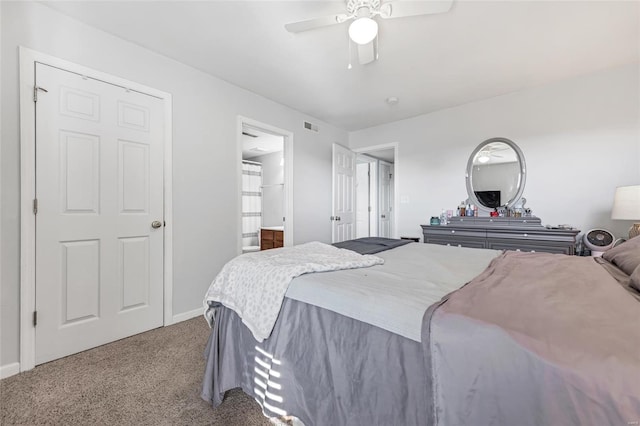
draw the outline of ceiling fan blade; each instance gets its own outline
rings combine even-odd
[[[358,60],[361,65],[364,65],[372,62],[376,60],[377,56],[376,47],[374,41],[371,42],[364,45],[357,44],[358,56]]]
[[[292,33],[296,33],[311,30],[317,28],[338,24],[344,22],[350,18],[350,16],[343,14],[337,14],[333,15],[322,17],[286,24],[285,27],[286,30]]]
[[[454,0],[424,0],[422,1],[398,1],[388,2],[381,5],[379,15],[385,19],[412,16],[434,14],[444,13],[450,11]]]

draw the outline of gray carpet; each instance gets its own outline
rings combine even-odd
[[[0,381],[0,425],[31,425],[40,424],[63,425],[238,425],[272,425],[262,414],[259,405],[251,398],[238,389],[227,393],[224,403],[215,410],[199,396],[204,365],[203,352],[210,329],[203,318],[199,317],[168,327],[154,330],[39,366],[32,370]]]

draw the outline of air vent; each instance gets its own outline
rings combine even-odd
[[[305,121],[304,124],[304,128],[315,132],[318,132],[318,126],[315,124],[310,123]]]
[[[252,134],[245,131],[243,131],[242,134],[249,137],[256,138],[259,136]]]

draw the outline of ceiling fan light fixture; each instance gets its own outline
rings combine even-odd
[[[354,42],[361,45],[365,45],[369,43],[374,40],[377,35],[378,31],[378,25],[376,21],[370,18],[366,17],[363,17],[356,19],[350,24],[348,32],[351,39]]]
[[[386,100],[385,100],[388,105],[393,106],[397,105],[399,102],[399,98],[394,96],[393,96],[386,98]]]
[[[490,161],[490,154],[486,152],[482,152],[478,158],[477,157],[478,162],[482,163],[486,163]]]

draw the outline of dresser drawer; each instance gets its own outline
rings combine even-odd
[[[442,226],[439,228],[434,227],[424,231],[424,235],[427,236],[436,238],[439,237],[465,237],[480,238],[485,239],[487,234],[485,230],[463,229],[451,229],[446,226]]]
[[[563,254],[574,254],[574,249],[573,245],[567,244],[544,244],[543,242],[537,241],[497,240],[488,240],[488,248],[498,250],[507,250],[527,252],[541,252]]]
[[[580,230],[574,229],[548,229],[540,225],[540,218],[518,218],[454,217],[448,225],[435,226],[429,225],[421,225],[425,243],[475,248],[486,248],[500,250],[513,250],[558,253],[571,255],[575,253],[575,239]]]
[[[487,240],[521,240],[535,244],[542,241],[544,247],[548,243],[559,246],[566,245],[575,245],[575,235],[558,233],[532,232],[525,231],[513,232],[497,232],[491,231],[487,233]]]
[[[481,239],[465,238],[455,238],[451,237],[447,238],[427,237],[425,241],[426,243],[442,245],[448,246],[452,246],[472,248],[486,248],[486,244],[485,240]]]

